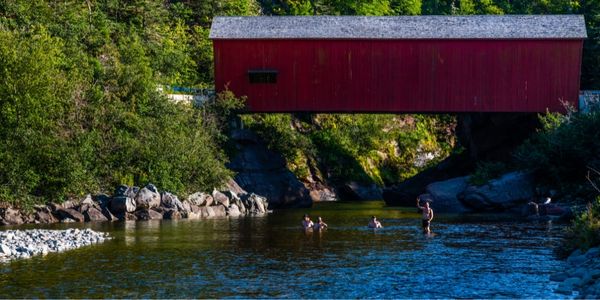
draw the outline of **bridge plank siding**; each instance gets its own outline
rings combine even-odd
[[[238,95],[246,95],[248,110],[252,112],[500,112],[527,112],[562,111],[561,99],[577,106],[578,100],[582,39],[499,39],[411,39],[397,40],[375,39],[368,40],[334,39],[264,39],[242,40],[215,39],[213,43],[215,59],[215,84],[218,91],[228,88]],[[249,69],[278,69],[277,84],[250,84],[247,75]]]

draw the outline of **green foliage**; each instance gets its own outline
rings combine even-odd
[[[577,216],[570,227],[567,232],[567,237],[560,251],[567,255],[576,249],[580,249],[584,252],[593,247],[600,246],[600,196],[586,206],[586,210]]]
[[[0,72],[0,166],[0,200],[24,206],[43,201],[58,201],[90,192],[111,191],[115,184],[124,183],[141,185],[152,182],[164,189],[181,193],[209,189],[220,184],[230,173],[224,166],[226,158],[222,148],[226,138],[223,134],[228,116],[243,104],[228,91],[219,95],[201,110],[172,103],[156,91],[159,85],[207,86],[212,80],[212,48],[207,36],[207,29],[195,24],[189,25],[189,19],[168,17],[175,14],[170,5],[160,1],[41,1],[8,0],[0,2]],[[250,1],[231,1],[223,10],[238,12]]]
[[[570,115],[548,114],[540,117],[545,128],[518,148],[515,155],[517,164],[523,168],[534,170],[540,179],[547,184],[558,187],[567,187],[584,183],[590,167],[596,169],[600,169],[600,126],[600,112],[594,112],[589,114],[578,114]]]
[[[288,162],[288,166],[301,178],[306,178],[311,172],[316,172],[317,177],[335,183],[354,181],[365,183],[376,183],[380,185],[394,182],[406,178],[444,158],[449,154],[454,145],[453,132],[446,129],[454,127],[454,119],[446,116],[400,116],[377,114],[358,115],[338,114],[329,114],[305,116],[295,116],[284,114],[270,115],[247,115],[243,117],[244,123],[266,141],[269,147],[283,154]]]
[[[475,185],[480,186],[488,183],[490,180],[498,178],[509,170],[506,164],[502,162],[481,162],[477,164],[475,172],[471,175],[469,179],[469,183]]]

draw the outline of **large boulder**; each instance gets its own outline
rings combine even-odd
[[[41,206],[43,207],[36,208],[36,212],[34,213],[35,223],[45,224],[49,224],[58,222],[58,220],[52,213],[49,207],[45,206]]]
[[[120,215],[127,212],[134,212],[136,209],[136,203],[134,199],[130,197],[124,196],[116,196],[111,199],[110,204],[110,210],[113,214],[118,215]]]
[[[84,222],[85,218],[83,214],[82,214],[76,210],[71,208],[61,208],[56,211],[61,220],[69,219],[73,220],[77,222]]]
[[[242,200],[248,214],[254,214],[254,215],[267,213],[268,205],[267,199],[264,197],[252,193],[250,194],[245,196]]]
[[[222,205],[226,207],[230,206],[229,205],[229,197],[223,193],[218,191],[215,188],[212,193],[212,197],[214,200],[214,204],[217,205]]]
[[[382,200],[382,188],[374,184],[368,185],[363,185],[356,182],[352,182],[345,184],[338,188],[337,193],[340,198],[349,201],[363,201]]]
[[[86,210],[83,213],[84,218],[86,222],[95,222],[108,221],[108,218],[103,214],[101,210],[95,207],[91,207]]]
[[[98,194],[93,196],[93,200],[101,206],[99,207],[108,207],[111,199],[111,197],[106,194]]]
[[[161,197],[159,193],[157,188],[152,184],[148,184],[148,185],[140,190],[135,197],[135,200],[137,208],[143,208],[147,209],[159,207],[161,203]]]
[[[142,209],[137,211],[136,210],[135,214],[139,221],[140,220],[158,220],[163,219],[163,215],[160,213],[154,210],[150,209]]]
[[[236,181],[230,178],[225,185],[225,189],[226,191],[230,191],[240,196],[249,193],[241,187],[239,185]]]
[[[115,188],[115,190],[113,196],[123,196],[132,198],[136,198],[135,197],[139,191],[139,187],[134,186],[130,187],[126,185],[120,185]]]
[[[174,209],[170,210],[167,210],[164,214],[163,218],[166,219],[174,220],[181,219],[182,217],[181,213],[178,211]]]
[[[464,176],[473,170],[475,165],[472,161],[468,153],[460,153],[449,157],[436,165],[429,168],[404,181],[384,189],[382,194],[383,198],[387,205],[392,206],[414,207],[416,198],[420,195],[426,192],[426,187],[430,184],[435,182],[444,181],[452,178]]]
[[[236,204],[232,204],[228,209],[227,207],[227,215],[231,217],[237,217],[241,215],[240,209],[239,208]]]
[[[217,217],[223,217],[227,216],[227,209],[225,206],[221,205],[216,205],[218,206],[213,206],[211,207],[214,215],[212,216]]]
[[[19,225],[24,223],[24,221],[21,214],[19,210],[16,209],[11,207],[6,207],[8,208],[4,208],[0,209],[0,222],[4,225]]]
[[[239,196],[233,192],[232,191],[228,191],[224,193],[224,194],[228,196],[230,200],[230,207],[236,206],[239,213],[243,215],[246,214],[246,208],[243,202]],[[242,194],[243,198],[244,197],[248,194]]]
[[[518,172],[510,172],[497,179],[491,180],[488,183],[481,186],[469,186],[458,196],[459,200],[466,206],[477,211],[505,211],[516,207],[520,207],[524,204],[528,203],[535,195],[534,181],[533,177],[530,173]]]
[[[448,213],[460,213],[470,211],[458,200],[458,195],[467,189],[469,176],[464,176],[443,181],[431,183],[426,188],[426,195],[420,198],[423,200],[431,200],[431,205],[435,212]]]
[[[215,205],[217,206],[201,207],[200,210],[200,216],[203,218],[208,218],[223,217],[227,216],[227,209],[222,205]]]
[[[269,204],[270,208],[282,208],[309,207],[313,204],[309,191],[287,167],[285,160],[281,155],[268,149],[265,144],[254,135],[246,130],[237,130],[231,134],[236,144],[237,150],[235,156],[227,166],[237,174],[234,179],[237,184],[245,191],[263,195],[269,199]],[[254,138],[247,138],[251,136]]]
[[[187,200],[192,204],[198,206],[211,206],[213,203],[213,198],[211,195],[204,193],[200,192],[196,192],[188,196]]]
[[[171,193],[167,192],[163,192],[161,196],[161,206],[167,209],[175,209],[179,211],[186,211],[186,210],[183,204],[178,198],[177,196]]]
[[[102,214],[106,217],[108,221],[117,221],[118,219],[117,217],[113,215],[113,214],[109,209],[107,206],[102,206],[101,209]]]

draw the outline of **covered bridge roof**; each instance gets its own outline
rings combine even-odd
[[[582,15],[475,15],[471,16],[394,16],[382,17],[360,16],[268,16],[246,17],[214,17],[210,34],[210,39],[582,39],[587,37],[584,19]]]

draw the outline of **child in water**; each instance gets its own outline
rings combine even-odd
[[[313,228],[314,224],[310,219],[309,215],[307,214],[305,214],[301,223],[302,227],[304,230],[308,230]]]
[[[326,230],[328,225],[324,222],[320,216],[318,218],[318,221],[315,223],[313,228],[318,231],[319,230]]]
[[[382,228],[382,227],[381,223],[377,220],[376,216],[372,216],[370,222],[368,223],[368,227],[371,228]]]

